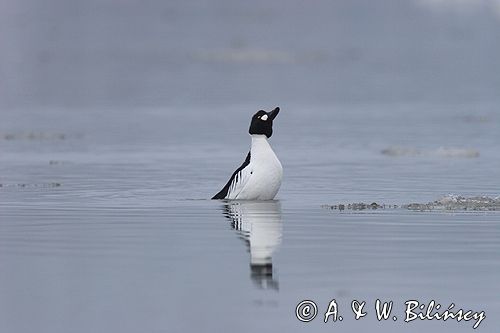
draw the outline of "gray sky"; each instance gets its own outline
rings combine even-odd
[[[369,1],[357,0],[327,1],[265,1],[239,2],[227,0],[187,2],[183,1],[90,0],[85,2],[61,0],[36,1],[1,0],[0,6],[0,105],[6,109],[19,107],[60,106],[90,107],[101,106],[223,105],[256,101],[272,104],[276,99],[300,103],[434,101],[446,103],[496,99],[500,88],[500,13],[498,1],[401,0]]]

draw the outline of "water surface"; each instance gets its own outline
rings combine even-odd
[[[360,202],[399,205],[415,202],[426,203],[448,194],[497,196],[499,174],[497,149],[498,117],[488,106],[474,106],[489,122],[470,123],[470,107],[457,108],[377,105],[357,107],[341,106],[319,107],[304,114],[301,107],[282,108],[271,142],[286,169],[283,185],[276,202],[226,202],[208,200],[245,156],[250,140],[246,132],[252,110],[247,107],[221,109],[137,110],[110,110],[73,113],[62,109],[46,110],[38,123],[25,122],[35,111],[26,110],[11,114],[3,124],[0,202],[0,282],[2,330],[13,332],[155,331],[161,332],[228,329],[248,332],[258,330],[332,330],[332,325],[351,330],[410,331],[471,331],[472,322],[403,322],[405,300],[412,299],[486,311],[487,317],[479,329],[492,332],[497,323],[494,315],[500,308],[498,299],[499,253],[499,216],[497,211],[410,211],[402,208],[354,211],[325,210],[322,205]],[[378,323],[372,310],[375,299],[394,300],[398,322]],[[295,319],[295,307],[302,299],[316,300],[321,314],[308,325]],[[325,324],[320,319],[330,299],[337,299],[344,322]],[[355,322],[350,310],[351,300],[367,301],[368,318]],[[439,154],[439,147],[478,150],[478,156]],[[409,148],[410,153],[389,156],[382,151],[393,146]],[[114,121],[108,128],[95,123],[93,117]],[[399,117],[383,116],[398,111]],[[376,109],[378,117],[368,114]]]

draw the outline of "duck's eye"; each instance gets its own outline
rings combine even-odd
[[[268,119],[268,115],[266,114],[261,117],[260,118],[261,120],[266,121]]]

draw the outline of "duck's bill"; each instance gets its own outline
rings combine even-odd
[[[269,112],[268,113],[270,119],[273,120],[274,120],[274,119],[278,114],[280,110],[279,106],[278,108],[277,106],[275,109]]]

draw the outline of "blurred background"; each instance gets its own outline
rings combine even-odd
[[[308,1],[290,0],[260,1],[203,0],[197,1],[178,1],[94,0],[84,1],[50,0],[0,0],[0,112],[19,107],[147,107],[251,104],[271,106],[281,101],[303,105],[340,103],[401,102],[461,103],[475,101],[497,101],[500,89],[500,0],[395,0],[373,1],[366,0]]]

